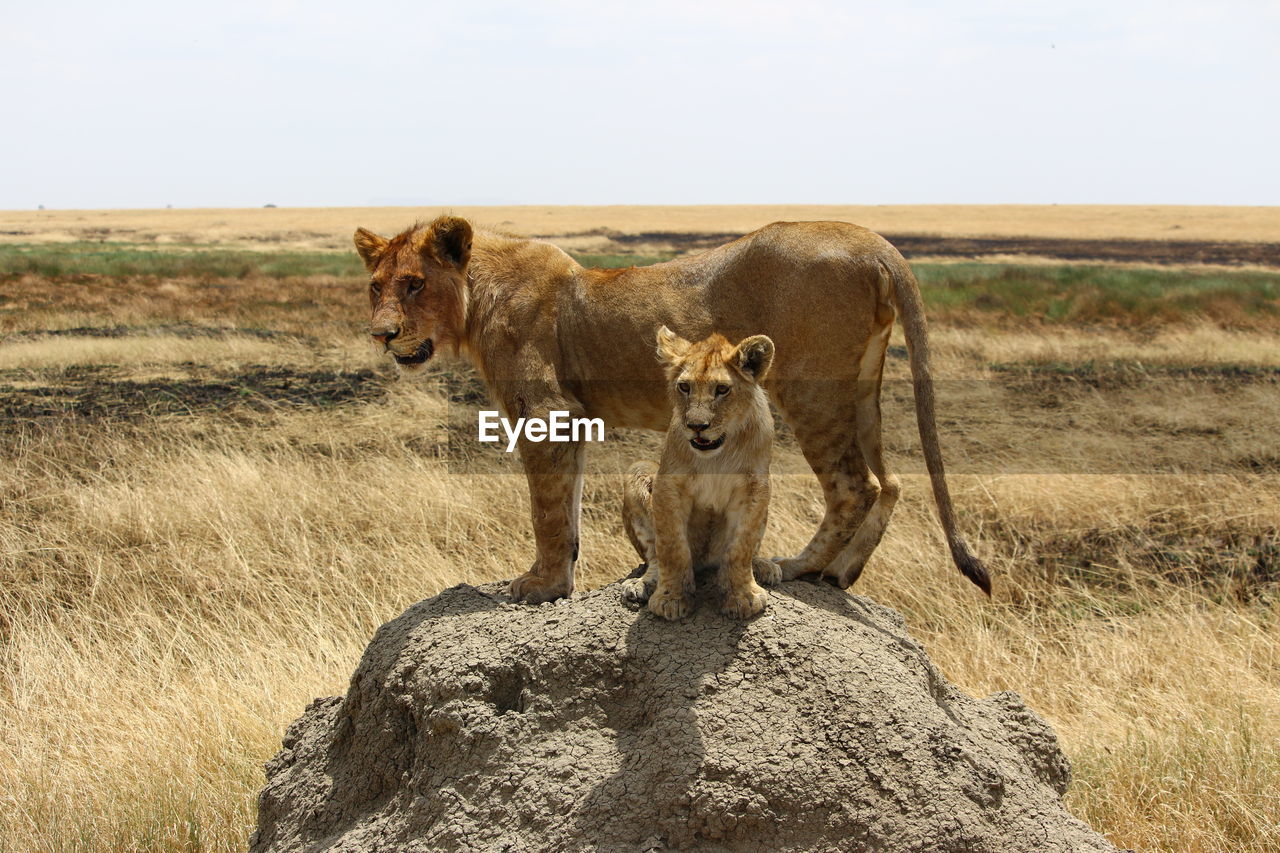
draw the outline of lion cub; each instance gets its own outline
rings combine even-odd
[[[751,336],[735,346],[718,333],[698,343],[687,342],[663,326],[657,332],[657,352],[666,366],[674,409],[660,463],[638,462],[630,468],[624,489],[623,520],[630,540],[647,566],[643,576],[624,581],[623,598],[648,604],[649,610],[666,619],[679,619],[691,611],[695,568],[716,566],[724,600],[722,611],[742,619],[762,612],[767,595],[755,580],[774,585],[781,579],[778,566],[755,556],[765,528],[769,496],[769,462],[774,428],[765,393],[760,385],[772,364],[775,346],[766,335]]]

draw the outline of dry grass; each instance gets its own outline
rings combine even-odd
[[[136,336],[111,338],[70,335],[0,344],[0,370],[102,365],[141,365],[170,362],[195,362],[230,369],[253,363],[293,361],[304,354],[309,360],[310,352],[293,342],[275,342],[232,335],[212,340],[159,334],[143,337]]]
[[[889,233],[952,236],[1025,236],[1088,239],[1114,238],[1280,242],[1280,207],[1037,205],[833,205],[546,206],[532,205],[500,207],[332,208],[39,211],[0,211],[0,242],[22,243],[92,240],[118,240],[166,245],[207,244],[251,248],[324,248],[348,250],[355,227],[367,227],[382,233],[397,233],[413,221],[449,211],[491,226],[531,235],[564,236],[606,229],[630,233],[671,231],[744,233],[777,220],[840,219]]]
[[[340,692],[373,630],[413,602],[455,583],[506,579],[526,568],[532,549],[523,484],[510,459],[447,432],[460,413],[431,381],[388,383],[385,395],[340,405],[258,407],[160,417],[125,409],[110,421],[50,418],[5,424],[0,441],[0,719],[0,851],[243,850],[264,762],[277,748],[283,728],[314,697]],[[908,400],[892,382],[886,403],[888,439],[905,477],[905,497],[858,591],[899,609],[948,675],[973,694],[1014,688],[1055,725],[1077,769],[1068,804],[1118,844],[1145,851],[1280,851],[1280,627],[1280,498],[1277,394],[1266,374],[1118,378],[1099,365],[1274,367],[1280,359],[1277,335],[1182,325],[1137,333],[1066,328],[1034,332],[937,328],[938,373],[976,381],[942,385],[947,451],[962,522],[998,579],[996,600],[984,602],[949,564],[919,467]],[[0,385],[58,383],[66,371],[97,367],[103,384],[157,374],[238,373],[249,363],[340,370],[372,365],[357,337],[363,293],[348,297],[338,282],[249,281],[214,288],[187,283],[170,293],[102,281],[62,294],[29,281],[14,287],[32,302],[28,323],[7,314],[5,330],[151,326],[176,319],[210,334],[18,337],[0,346]],[[583,585],[608,584],[635,564],[619,522],[618,476],[626,462],[655,448],[656,436],[621,435],[595,452],[585,493]],[[780,441],[766,551],[784,554],[801,546],[820,516],[820,494],[792,444]],[[270,335],[228,335],[223,325],[258,329]]]
[[[1191,324],[1151,329],[1127,334],[1116,329],[1105,333],[1105,346],[1100,346],[1098,330],[1066,327],[1048,334],[1044,331],[1002,330],[995,334],[984,334],[970,329],[941,327],[932,334],[934,349],[951,356],[981,363],[1076,363],[1106,361],[1161,365],[1245,365],[1259,367],[1280,367],[1280,340],[1275,333],[1225,330],[1205,324]]]

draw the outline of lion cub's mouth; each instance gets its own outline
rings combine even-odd
[[[398,355],[394,355],[395,361],[401,365],[418,365],[424,363],[432,356],[434,348],[433,343],[430,339],[425,339],[412,354],[404,356]]]
[[[723,445],[725,437],[723,434],[714,440],[698,436],[691,439],[690,444],[696,449],[700,451],[708,451],[717,449]]]

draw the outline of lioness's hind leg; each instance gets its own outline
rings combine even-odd
[[[776,559],[782,580],[789,580],[805,575],[821,573],[851,540],[876,499],[878,489],[869,476],[870,472],[855,444],[856,400],[856,382],[849,380],[802,380],[784,384],[780,382],[775,393],[805,457],[821,484],[826,507],[823,519],[806,547],[796,557]]]
[[[879,485],[878,493],[870,510],[861,521],[853,538],[824,570],[823,574],[842,588],[850,587],[859,577],[868,559],[880,542],[900,493],[900,479],[888,471],[883,456],[880,398],[882,372],[890,329],[887,325],[882,332],[872,338],[861,361],[856,393],[856,441],[846,454],[856,454],[876,478]]]
[[[900,495],[900,478],[888,471],[884,462],[880,428],[879,404],[878,395],[866,403],[866,412],[860,412],[859,429],[859,440],[852,452],[861,452],[880,485],[878,496],[850,542],[825,569],[823,573],[843,589],[851,586],[859,577],[867,561],[883,537],[893,509]]]

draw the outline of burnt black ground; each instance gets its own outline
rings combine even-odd
[[[907,259],[943,256],[971,258],[1000,255],[1052,258],[1073,261],[1101,261],[1164,264],[1209,264],[1233,266],[1247,265],[1280,267],[1280,243],[1191,240],[1149,240],[1115,239],[1094,240],[1017,237],[948,237],[912,234],[882,233]],[[610,232],[606,236],[618,246],[665,247],[672,251],[684,252],[711,248],[738,238],[741,234],[729,232],[712,233],[648,232],[629,234]]]
[[[227,373],[189,363],[172,366],[187,374],[184,378],[137,380],[119,368],[110,366],[84,366],[55,370],[0,370],[0,424],[74,419],[135,421],[159,416],[208,414],[243,408],[258,411],[279,407],[326,407],[381,398],[385,393],[385,383],[374,370],[332,371],[258,365]]]

